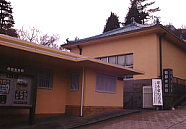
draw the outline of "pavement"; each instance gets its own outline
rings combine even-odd
[[[71,129],[75,128],[80,129],[186,129],[186,106],[181,106],[183,107],[179,107],[174,110],[140,110],[120,110],[112,112],[109,112],[97,115],[82,117],[66,116],[66,115],[42,117],[36,116],[36,123],[33,125],[28,125],[25,121],[20,123],[19,122],[15,122],[16,118],[14,119],[10,116],[8,124],[2,124],[1,121],[3,119],[1,116],[0,123],[0,129]]]
[[[182,106],[184,107],[179,107],[174,110],[158,110],[160,111],[149,110],[151,111],[145,110],[140,113],[136,114],[132,114],[126,117],[127,116],[123,116],[112,119],[102,122],[79,127],[78,129],[186,129],[186,106]]]
[[[124,110],[120,110],[109,112],[104,113],[97,115],[87,116],[83,117],[67,116],[66,115],[54,116],[36,116],[36,120],[35,124],[29,126],[25,120],[26,116],[21,116],[23,117],[22,120],[17,121],[16,117],[18,118],[19,117],[20,119],[20,116],[9,117],[9,120],[3,121],[3,119],[8,119],[7,118],[5,115],[4,118],[0,120],[0,129],[70,129],[77,128],[83,126],[92,124],[105,121],[109,119],[113,119],[114,118],[128,115],[141,112],[139,111],[141,110],[128,110],[122,109]]]

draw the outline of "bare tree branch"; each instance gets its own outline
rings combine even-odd
[[[59,35],[54,35],[54,34],[51,36],[47,34],[42,34],[40,30],[34,27],[29,27],[29,29],[24,29],[24,27],[20,28],[22,29],[17,30],[18,36],[19,34],[18,38],[25,41],[34,43],[42,45],[49,47],[56,48],[58,48],[58,44],[57,46],[56,41],[60,40],[59,39]]]

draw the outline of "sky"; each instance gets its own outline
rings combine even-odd
[[[14,28],[17,29],[33,27],[38,28],[41,32],[46,33],[50,35],[54,34],[58,34],[60,36],[60,40],[58,41],[58,45],[63,44],[68,37],[70,40],[74,40],[76,36],[81,39],[103,33],[104,26],[108,17],[109,17],[111,12],[115,13],[119,18],[119,22],[124,22],[124,19],[128,11],[128,8],[130,4],[130,0],[6,0],[10,1],[13,8],[13,15],[15,22]],[[160,7],[161,11],[153,15],[162,17],[160,20],[163,25],[171,23],[177,28],[179,28],[186,25],[186,0],[156,0],[155,4],[151,7]],[[148,0],[148,2],[152,2],[154,0]]]

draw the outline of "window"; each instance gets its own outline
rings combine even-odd
[[[38,74],[38,88],[52,89],[53,81],[53,76],[51,71],[43,70],[41,71],[39,71]]]
[[[79,88],[79,73],[72,73],[71,75],[71,79],[70,90],[78,90]]]
[[[125,64],[125,56],[123,55],[119,56],[118,57],[118,63],[117,61],[118,65],[120,65],[124,66]]]
[[[104,62],[108,62],[108,61],[107,57],[104,57],[99,59]]]
[[[116,64],[129,68],[133,68],[133,54],[127,54],[123,55],[119,55],[106,57],[96,58],[105,62],[107,62],[112,64]]]
[[[131,68],[133,68],[133,55],[131,54],[127,55],[125,55],[125,59],[126,57],[125,61],[125,65],[124,66]]]
[[[133,79],[133,75],[125,75],[123,79],[127,79],[125,80],[129,79]]]
[[[109,63],[114,64],[116,64],[116,56],[113,56],[109,57]]]
[[[96,79],[96,91],[99,92],[115,93],[116,93],[116,77],[114,77],[106,75],[101,74],[97,74]]]
[[[119,55],[106,57],[96,58],[105,62],[107,62],[113,64],[115,64],[123,66],[127,68],[133,68],[133,54],[126,54],[122,55]],[[133,77],[133,75],[128,75],[124,76],[124,79],[132,79]]]

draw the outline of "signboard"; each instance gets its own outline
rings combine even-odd
[[[173,86],[172,82],[173,78],[173,70],[171,69],[164,69],[163,72],[163,89],[164,95],[167,95],[172,93],[173,91]]]
[[[164,105],[163,104],[162,93],[162,83],[161,79],[152,79],[152,84],[153,98],[153,105],[160,106]]]
[[[9,68],[9,66],[7,70],[11,70],[11,73],[0,73],[0,106],[26,106],[31,104],[30,101],[31,93],[32,79],[29,77],[17,74],[14,75],[15,71],[16,72],[20,73],[23,72],[23,69],[17,69]],[[13,71],[14,73],[12,73]]]
[[[21,78],[23,79],[17,79],[17,82],[15,91],[15,95],[14,102],[12,103],[17,104],[29,104],[28,96],[29,98],[28,94],[29,90],[29,86],[28,82],[29,80],[25,78]]]
[[[35,107],[35,102],[36,100],[35,95],[31,96],[31,95],[32,93],[36,94],[36,90],[34,87],[34,92],[32,92],[33,85],[33,78],[35,74],[35,71],[32,71],[32,69],[26,69],[19,67],[12,67],[8,66],[8,67],[0,65],[0,109],[1,107],[5,108],[3,107],[22,108],[28,108],[30,109],[29,116],[29,123],[32,124],[34,119]],[[32,97],[34,98],[31,99],[31,97]],[[32,100],[32,103],[31,101]]]

